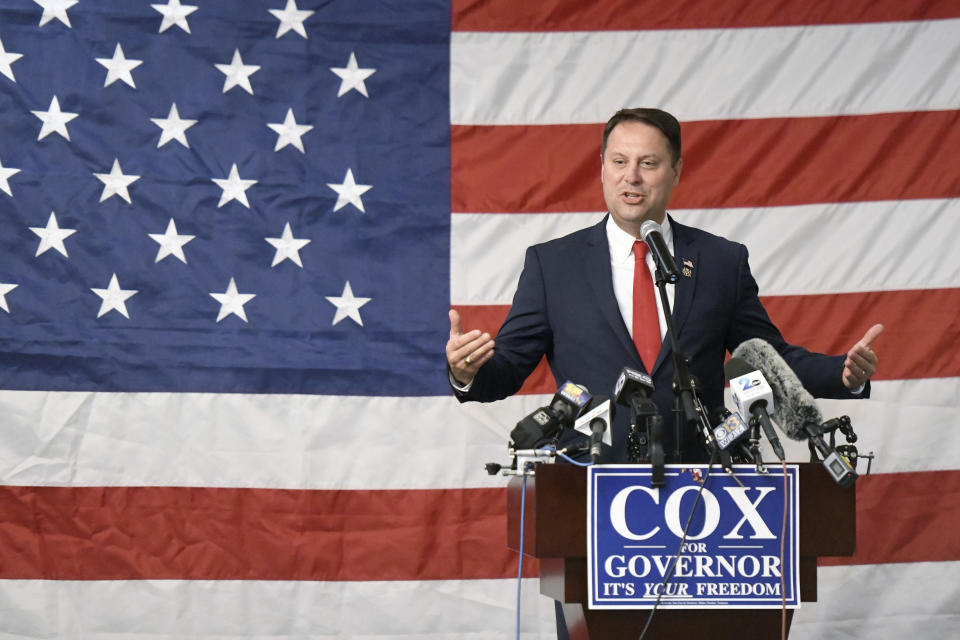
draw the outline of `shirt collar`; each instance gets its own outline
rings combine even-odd
[[[623,230],[617,225],[612,216],[608,216],[606,227],[606,232],[611,255],[614,260],[624,260],[628,257],[632,258],[633,252],[633,243],[638,239]],[[669,216],[665,215],[661,229],[665,243],[671,252],[673,252],[673,238],[672,227]]]

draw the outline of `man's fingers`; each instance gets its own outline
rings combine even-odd
[[[447,359],[451,367],[460,365],[469,356],[471,361],[468,365],[478,360],[487,350],[492,349],[492,340],[490,334],[476,329],[463,334],[452,335],[446,346]]]
[[[862,344],[867,348],[871,348],[876,339],[880,336],[884,329],[883,324],[875,324],[868,330],[860,342]]]
[[[871,367],[875,367],[879,359],[873,351],[854,348],[847,356],[847,362],[851,362],[856,365],[864,369]]]
[[[875,371],[876,364],[865,359],[851,356],[846,359],[845,366],[856,375],[869,377],[872,376]]]
[[[471,355],[472,362],[478,369],[489,360],[491,359],[494,354],[493,346],[494,346],[493,340],[484,348],[486,349],[483,353],[479,358],[474,360]]]
[[[476,362],[483,355],[492,348],[492,341],[489,333],[482,333],[463,345],[457,350],[455,355],[464,360],[469,357],[472,363]]]
[[[475,343],[479,345],[474,348],[467,348],[462,351],[463,355],[456,363],[463,367],[477,369],[493,355],[494,342],[485,335],[488,339],[486,341]]]

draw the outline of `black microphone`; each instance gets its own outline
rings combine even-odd
[[[524,449],[536,447],[551,439],[562,429],[572,427],[577,417],[582,414],[591,397],[585,388],[572,382],[568,381],[559,387],[549,406],[542,407],[520,420],[511,432],[511,439],[517,448]]]
[[[823,440],[822,415],[813,397],[804,387],[793,371],[780,355],[770,344],[759,338],[753,338],[743,343],[734,350],[734,355],[767,373],[776,403],[775,418],[787,436],[794,440],[811,442],[822,457],[823,466],[838,484],[845,487],[851,486],[859,476],[847,460]]]
[[[590,451],[591,459],[594,464],[599,464],[601,455],[604,436],[614,417],[615,410],[609,398],[605,396],[593,396],[585,412],[579,417],[574,425],[574,429],[588,433],[590,437]]]
[[[601,455],[602,436],[606,429],[606,422],[601,418],[594,418],[590,423],[591,432],[590,441],[590,453],[593,464],[599,464]]]
[[[724,366],[724,373],[729,382],[732,395],[735,403],[741,414],[748,415],[759,422],[776,456],[781,461],[785,461],[785,453],[777,435],[770,420],[770,412],[775,411],[776,405],[772,389],[759,366],[752,366],[742,358],[734,355]]]
[[[642,223],[640,231],[641,238],[648,246],[655,259],[657,265],[667,282],[674,283],[679,279],[680,272],[674,259],[668,249],[662,234],[661,227],[658,223],[652,220],[647,220]]]
[[[652,465],[651,485],[655,487],[665,486],[664,466],[665,462],[665,451],[663,445],[663,420],[656,405],[649,395],[656,389],[649,375],[628,367],[624,367],[614,386],[613,395],[617,404],[629,407],[631,412],[630,424],[630,432],[628,436],[628,456],[631,462],[639,462],[646,458]],[[644,428],[640,428],[641,420]]]
[[[634,369],[628,367],[624,367],[615,384],[613,392],[616,404],[629,407],[634,400],[642,402],[648,400],[650,394],[656,389],[650,376]]]

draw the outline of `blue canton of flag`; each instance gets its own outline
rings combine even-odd
[[[133,3],[128,0],[2,2],[0,18],[0,311],[3,389],[271,392],[404,396],[448,393],[440,362],[450,287],[449,5],[428,0],[403,2],[404,21],[397,21],[380,3],[332,2],[306,7],[276,2]]]

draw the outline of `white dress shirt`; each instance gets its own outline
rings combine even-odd
[[[614,293],[625,324],[632,338],[633,326],[633,287],[635,259],[633,252],[634,237],[620,228],[610,215],[607,221],[606,230],[610,252],[611,267]],[[665,338],[667,328],[663,308],[656,285],[653,286],[657,305],[661,339]],[[666,215],[661,227],[664,240],[670,253],[674,255],[672,229],[669,219]],[[651,279],[655,281],[656,264],[652,253],[648,252],[646,256],[646,264],[651,273]],[[674,299],[674,284],[667,284],[667,296],[672,311]]]

